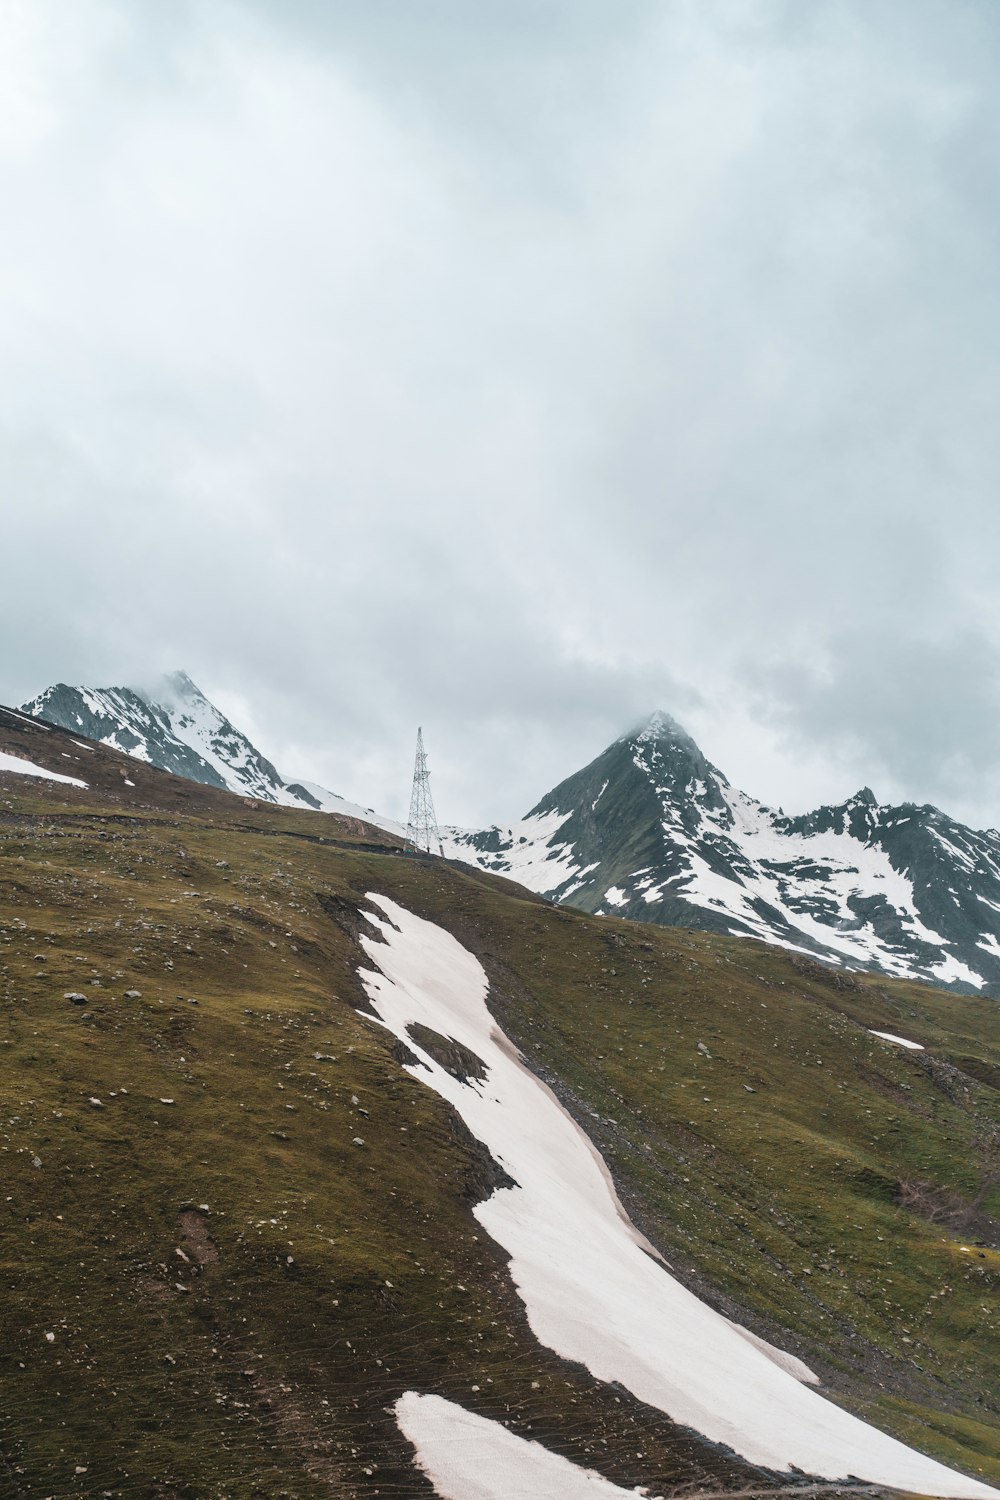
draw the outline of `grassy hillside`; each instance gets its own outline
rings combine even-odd
[[[787,1484],[751,1469],[536,1346],[500,1255],[469,1212],[496,1180],[494,1167],[438,1098],[402,1070],[400,1048],[364,1011],[356,912],[367,890],[379,890],[453,931],[488,967],[494,1012],[603,1150],[631,1213],[686,1282],[721,1309],[805,1357],[839,1400],[932,1454],[1000,1481],[1000,1409],[997,1401],[1000,1009],[915,985],[853,980],[751,942],[583,917],[442,861],[402,857],[391,838],[346,820],[249,805],[0,714],[0,748],[89,781],[87,791],[0,773],[0,1145],[5,1166],[0,1228],[0,1492],[20,1496],[290,1497],[429,1494],[387,1409],[404,1388],[438,1391],[630,1486],[710,1491]],[[867,1034],[867,1026],[900,1033],[928,1046],[912,1054]]]

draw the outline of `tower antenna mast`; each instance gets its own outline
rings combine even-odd
[[[430,788],[429,773],[421,728],[418,728],[414,772],[409,815],[406,836],[409,843],[422,852],[444,854]]]

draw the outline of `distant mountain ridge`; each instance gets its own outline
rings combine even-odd
[[[397,833],[399,827],[370,808],[363,808],[313,782],[284,779],[273,764],[217,709],[184,671],[165,675],[151,691],[127,687],[94,688],[56,683],[20,708],[25,714],[54,723],[174,774],[262,801],[354,816]]]
[[[504,827],[443,831],[445,854],[516,881],[557,903],[659,925],[688,927],[760,939],[842,966],[1000,996],[1000,833],[969,829],[930,805],[882,805],[867,787],[844,802],[790,818],[733,787],[677,721],[658,711],[544,796],[526,816]],[[402,836],[401,825],[310,782],[287,779],[206,697],[184,672],[175,672],[151,689],[51,686],[21,710],[189,779],[279,805],[347,814]]]
[[[551,899],[591,912],[759,938],[841,965],[920,979],[966,991],[1000,995],[1000,833],[973,831],[928,805],[882,806],[867,787],[845,802],[792,818],[770,809],[732,786],[676,721],[660,711],[544,796],[526,816],[508,827],[447,834],[446,853],[512,878]]]

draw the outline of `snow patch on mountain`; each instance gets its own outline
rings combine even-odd
[[[78,778],[50,771],[22,758],[0,750],[0,772],[4,772],[38,778],[57,783],[69,784],[87,790],[88,783]]]
[[[642,1401],[756,1464],[778,1471],[799,1470],[839,1481],[851,1477],[925,1495],[999,1497],[998,1492],[920,1454],[830,1402],[783,1367],[784,1355],[761,1341],[752,1341],[678,1282],[626,1214],[598,1151],[548,1087],[531,1072],[488,1008],[488,979],[477,959],[448,932],[381,895],[369,893],[370,920],[383,940],[360,938],[371,967],[359,973],[378,1019],[416,1056],[406,1070],[448,1101],[513,1180],[472,1210],[483,1228],[510,1255],[510,1273],[537,1339],[563,1357],[583,1364],[600,1381],[623,1385]],[[460,1080],[447,1071],[412,1035],[418,1024],[469,1049],[484,1064],[485,1076]]]
[[[441,1500],[561,1500],[636,1500],[636,1491],[620,1488],[590,1469],[583,1468],[534,1441],[517,1436],[499,1422],[471,1412],[441,1396],[407,1391],[397,1400],[394,1410],[400,1430],[414,1447],[417,1465],[429,1480]]]
[[[589,865],[578,862],[573,844],[556,838],[559,830],[569,817],[570,813],[547,812],[530,814],[502,830],[496,827],[479,836],[485,841],[478,847],[471,841],[477,837],[453,828],[442,829],[442,843],[446,857],[472,862],[484,869],[505,875],[527,888],[545,894],[557,892],[564,897],[581,886],[585,877],[598,867],[596,862]]]
[[[911,1040],[907,1040],[892,1033],[873,1029],[869,1033],[893,1044],[910,1050],[921,1051],[925,1050],[924,1046]]]

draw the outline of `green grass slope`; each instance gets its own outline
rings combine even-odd
[[[685,1281],[722,1310],[800,1353],[823,1375],[831,1395],[914,1444],[970,1472],[1000,1481],[997,1345],[1000,1012],[995,1005],[914,986],[850,979],[753,943],[592,918],[548,906],[506,883],[436,861],[402,857],[392,839],[347,820],[249,805],[0,714],[0,748],[91,782],[87,791],[0,773],[0,1381],[0,1495],[153,1497],[159,1500],[430,1494],[387,1408],[404,1388],[438,1391],[628,1485],[662,1492],[767,1489],[785,1482],[752,1470],[536,1345],[498,1249],[482,1234],[470,1208],[495,1185],[495,1168],[439,1099],[403,1070],[401,1049],[363,1010],[357,911],[366,890],[380,890],[453,931],[488,967],[494,1012],[603,1150],[630,1211]],[[927,1053],[906,1053],[867,1034],[873,1025],[926,1043]]]

